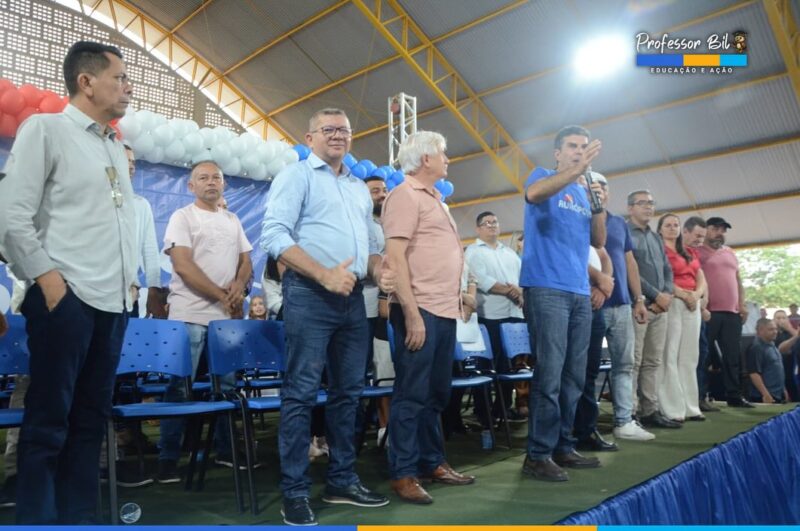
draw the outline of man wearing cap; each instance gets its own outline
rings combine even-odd
[[[706,221],[707,229],[705,244],[697,249],[703,270],[708,282],[708,309],[712,315],[707,326],[707,337],[709,348],[713,349],[716,342],[722,356],[723,380],[728,405],[735,407],[753,407],[741,394],[741,362],[740,343],[742,332],[742,325],[747,319],[748,314],[743,286],[740,278],[738,261],[734,252],[731,248],[724,245],[726,231],[733,227],[722,217],[711,217]]]

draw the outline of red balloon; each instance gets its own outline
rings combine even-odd
[[[31,115],[41,112],[37,109],[32,107],[26,107],[16,117],[19,124],[21,124]]]
[[[18,126],[17,120],[14,116],[6,114],[2,114],[0,117],[0,137],[15,137]]]
[[[41,90],[35,86],[30,84],[25,84],[27,85],[23,85],[18,89],[20,93],[25,98],[26,107],[36,108],[39,104],[45,95],[45,93]]]
[[[62,111],[65,106],[65,104],[61,98],[54,94],[52,95],[48,95],[43,99],[39,105],[39,108],[42,113],[57,113]]]
[[[15,116],[25,108],[25,100],[22,94],[15,88],[9,88],[0,95],[0,111],[9,115]]]
[[[0,94],[4,93],[8,88],[12,88],[15,86],[14,85],[10,80],[2,78],[4,79],[0,79]]]

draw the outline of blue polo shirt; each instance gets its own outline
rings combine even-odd
[[[538,204],[526,203],[524,223],[525,241],[520,282],[521,287],[538,287],[555,289],[588,296],[590,291],[587,269],[591,227],[591,213],[586,189],[576,183],[571,183],[546,200]],[[537,167],[527,179],[525,189],[537,181],[556,174],[556,171]]]
[[[614,288],[612,294],[606,301],[603,307],[608,308],[623,305],[631,305],[631,301],[627,278],[627,266],[624,254],[634,249],[630,232],[626,222],[622,217],[614,215],[608,212],[606,224],[607,230],[607,239],[605,248],[611,259],[613,266]]]

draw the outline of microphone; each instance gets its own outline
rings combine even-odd
[[[591,214],[598,214],[604,211],[599,195],[591,187],[593,183],[592,172],[591,166],[587,166],[584,176],[589,189],[589,193],[591,204]]]

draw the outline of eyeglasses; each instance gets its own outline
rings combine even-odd
[[[339,134],[344,137],[347,138],[351,137],[353,133],[353,129],[346,127],[342,127],[324,126],[310,132],[312,133],[317,132],[321,132],[324,136],[329,138]]]
[[[114,203],[117,208],[121,208],[123,201],[123,197],[120,186],[119,181],[118,175],[115,167],[111,166],[105,168],[106,174],[111,186],[111,196]]]
[[[499,221],[485,221],[481,223],[480,222],[479,226],[492,227],[498,227],[499,225]]]
[[[635,202],[632,204],[636,206],[643,207],[648,206],[653,207],[657,204],[654,200],[640,200]]]

